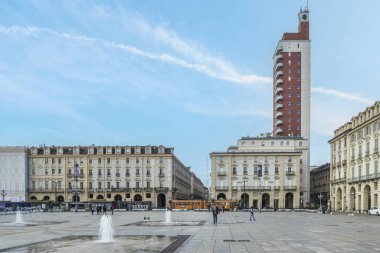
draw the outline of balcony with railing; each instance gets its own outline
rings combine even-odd
[[[163,173],[159,173],[158,176],[161,177],[165,177],[165,174]]]
[[[275,131],[275,135],[282,133],[283,133],[283,129],[279,128]]]
[[[275,61],[276,63],[280,62],[283,58],[283,55],[281,54],[279,54],[275,56]]]
[[[298,188],[295,186],[284,186],[283,189],[287,191],[294,191]]]
[[[286,176],[294,176],[295,175],[295,171],[286,171]]]
[[[216,186],[215,189],[217,191],[228,191],[228,186]]]
[[[347,183],[353,183],[363,181],[369,180],[378,179],[380,178],[380,172],[376,172],[378,173],[374,173],[366,175],[355,177],[351,177],[353,178],[346,179]]]
[[[168,187],[155,187],[154,189],[156,193],[162,192],[167,193],[169,189]]]
[[[278,111],[278,110],[283,108],[283,104],[279,103],[281,104],[277,104],[275,108],[276,111]]]
[[[238,186],[232,186],[231,189],[232,187],[232,191],[237,191],[238,190]]]
[[[133,191],[136,192],[142,192],[143,190],[144,189],[140,187],[137,187],[133,188]]]
[[[217,176],[226,176],[226,171],[218,171],[217,174]]]
[[[283,92],[283,88],[282,87],[278,87],[275,92],[276,95],[278,95],[282,93]]]
[[[275,115],[276,120],[277,119],[283,116],[283,112],[279,111],[281,112],[277,112]]]
[[[283,50],[282,46],[278,46],[280,47],[277,47],[276,51],[276,55],[278,55],[283,52]]]
[[[282,95],[278,95],[277,97],[276,95],[275,102],[275,103],[279,103],[278,102],[283,100],[283,96]]]
[[[275,71],[281,70],[283,67],[283,63],[282,62],[278,62],[275,66]]]
[[[279,71],[277,71],[275,77],[275,79],[278,79],[283,76],[283,71],[281,70]]]
[[[275,124],[276,128],[278,126],[283,125],[283,121],[281,120],[277,120]]]
[[[57,192],[58,193],[62,193],[64,192],[64,188],[54,188],[56,187],[50,188],[44,188],[41,187],[37,188],[29,188],[27,189],[28,193],[53,193]]]
[[[279,79],[277,79],[275,84],[276,86],[277,87],[278,87],[283,84],[283,79],[281,78]]]
[[[274,191],[280,191],[281,190],[281,186],[274,186]]]

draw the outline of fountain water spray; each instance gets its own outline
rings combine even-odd
[[[16,219],[15,223],[19,224],[23,224],[24,223],[21,212],[19,209],[16,213]]]
[[[171,211],[167,210],[166,212],[165,219],[165,223],[172,223],[171,215]]]
[[[113,242],[113,235],[112,220],[111,216],[105,215],[104,214],[101,218],[99,233],[100,239],[98,242],[104,243]]]

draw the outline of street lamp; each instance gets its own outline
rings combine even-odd
[[[52,181],[53,187],[54,187],[55,195],[55,199],[54,200],[56,208],[58,206],[57,203],[57,186],[58,182],[56,181]]]
[[[7,195],[7,192],[3,189],[1,192],[2,197],[2,201],[5,208],[5,195]]]
[[[322,193],[319,193],[318,197],[320,201],[319,209],[320,208],[321,210],[321,204],[322,206],[321,202],[323,197]]]
[[[248,181],[244,181],[240,182],[237,183],[243,183],[243,197],[244,205],[243,207],[245,210],[246,206],[246,192],[245,183]]]
[[[79,166],[77,162],[75,162],[74,169],[74,176],[73,185],[72,189],[73,199],[75,203],[75,212],[78,212],[78,193],[80,193],[80,190],[78,186],[79,168]]]

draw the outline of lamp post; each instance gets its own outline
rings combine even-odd
[[[52,181],[53,186],[54,188],[55,196],[54,200],[56,208],[58,206],[57,203],[57,186],[58,182],[56,181]]]
[[[1,192],[2,197],[2,201],[5,208],[5,195],[7,195],[7,192],[3,189]]]
[[[75,203],[75,212],[78,212],[78,194],[80,191],[80,189],[78,187],[79,167],[79,166],[77,162],[75,162],[74,169],[74,176],[73,185],[72,189],[73,199]]]
[[[320,208],[322,212],[321,206],[322,206],[321,202],[323,197],[322,193],[319,193],[318,197],[320,202],[319,205],[319,210]]]
[[[243,197],[244,195],[243,199],[244,203],[243,207],[245,210],[246,206],[246,192],[245,183],[248,182],[243,180],[242,182],[237,182],[239,183],[243,183]]]

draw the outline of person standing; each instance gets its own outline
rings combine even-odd
[[[254,209],[255,208],[251,207],[250,214],[250,221],[253,221],[251,220],[256,221],[255,218],[254,213]]]
[[[213,217],[214,224],[217,224],[217,216],[219,213],[219,209],[217,205],[215,203],[212,209]]]
[[[93,203],[91,206],[91,210],[92,216],[93,214],[94,216],[95,206]]]

